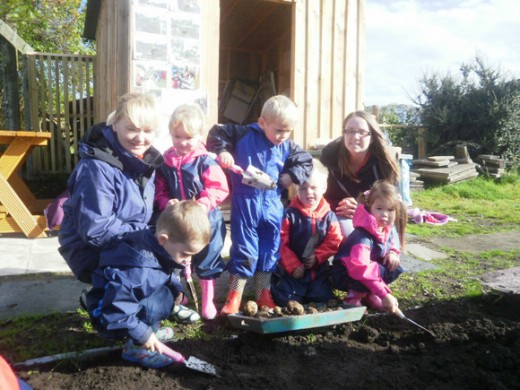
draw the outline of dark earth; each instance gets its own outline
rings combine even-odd
[[[201,330],[208,335],[203,338],[183,338],[191,326],[176,326],[176,340],[168,345],[187,357],[194,356],[219,367],[221,377],[214,377],[175,364],[164,369],[148,369],[121,360],[119,351],[93,360],[65,361],[16,373],[36,389],[184,389],[450,389],[520,389],[520,295],[488,293],[478,298],[440,302],[417,308],[403,308],[405,315],[432,331],[433,336],[396,317],[386,314],[370,313],[358,321],[328,327],[274,335],[262,335],[231,327],[227,319],[223,318],[203,323]],[[70,330],[78,326],[77,319],[71,318]]]
[[[398,318],[387,314],[370,313],[358,321],[317,329],[271,335],[262,335],[231,327],[226,317],[199,325],[175,326],[175,340],[168,345],[186,357],[193,356],[218,366],[220,377],[214,377],[175,364],[163,369],[149,369],[121,360],[119,350],[94,359],[74,360],[62,360],[57,363],[17,370],[17,374],[36,390],[53,389],[123,389],[127,390],[168,389],[433,389],[520,389],[520,295],[490,292],[476,298],[437,302],[420,307],[410,308],[401,303],[404,314],[433,332],[433,336]],[[84,320],[70,312],[70,324],[61,324],[56,331],[66,337],[88,337],[80,326]],[[53,182],[54,196],[60,193],[63,186]],[[193,337],[193,332],[200,332],[201,338]]]

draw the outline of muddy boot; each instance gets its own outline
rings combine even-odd
[[[362,306],[361,300],[367,295],[366,293],[362,293],[354,290],[350,290],[347,296],[343,301],[344,306],[345,305],[352,306]]]
[[[240,310],[240,307],[242,296],[247,280],[246,278],[241,277],[237,275],[231,275],[230,280],[230,286],[226,301],[224,306],[221,311],[221,315],[237,314]]]
[[[215,279],[200,279],[200,283],[202,296],[202,308],[201,312],[203,319],[210,320],[214,319],[217,314],[217,310],[214,303]]]
[[[266,306],[272,309],[276,307],[276,305],[273,300],[270,292],[271,276],[273,274],[266,272],[256,272],[254,275],[254,283],[256,300],[259,307]]]

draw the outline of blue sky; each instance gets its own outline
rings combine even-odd
[[[436,73],[458,75],[461,63],[472,63],[477,54],[489,66],[500,69],[506,75],[520,78],[520,0],[366,0],[366,39],[364,79],[365,83],[365,105],[382,105],[394,103],[405,104],[412,104],[409,97],[417,94],[420,80],[423,74]]]

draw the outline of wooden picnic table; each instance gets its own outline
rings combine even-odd
[[[20,176],[19,169],[25,161],[34,147],[47,145],[48,141],[51,137],[51,132],[22,131],[0,130],[0,144],[9,146],[0,154],[0,233],[22,232],[30,238],[46,237],[46,221],[42,212],[50,200],[46,199],[37,199]]]

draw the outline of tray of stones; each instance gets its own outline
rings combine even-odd
[[[228,319],[233,327],[261,334],[266,334],[279,333],[313,328],[324,327],[350,322],[357,321],[361,319],[366,310],[365,306],[355,307],[348,307],[309,314],[293,315],[287,315],[272,317],[259,317],[247,316],[240,312],[236,314],[232,314],[228,315]]]

